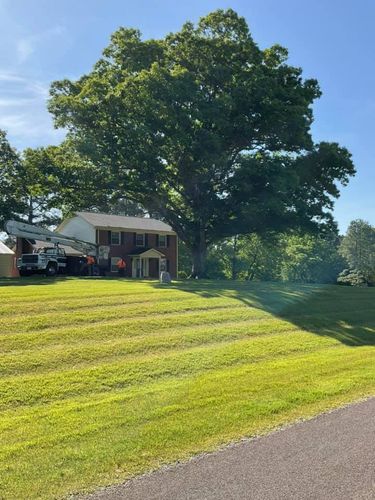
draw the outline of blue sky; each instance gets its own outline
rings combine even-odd
[[[0,0],[0,128],[7,130],[11,143],[20,149],[60,142],[64,135],[63,131],[54,130],[51,119],[46,110],[46,101],[50,82],[56,79],[78,77],[91,68],[108,42],[110,34],[121,25],[139,28],[145,37],[160,37],[179,28],[185,20],[194,20],[217,8],[233,8],[247,19],[255,40],[262,49],[278,42],[290,50],[290,63],[303,67],[305,77],[316,77],[320,83],[324,95],[314,106],[315,119],[313,134],[315,140],[336,141],[348,147],[352,153],[358,170],[357,175],[342,192],[342,196],[336,204],[335,215],[343,232],[352,218],[363,218],[375,225],[375,171],[371,145],[375,132],[375,68],[373,62],[375,43],[375,2],[371,0],[234,0],[230,1],[192,0],[185,2],[164,0]]]

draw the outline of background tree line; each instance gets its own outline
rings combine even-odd
[[[340,236],[336,230],[324,235],[293,233],[273,233],[266,236],[261,236],[254,234],[234,236],[212,246],[208,251],[207,268],[208,276],[213,279],[234,279],[254,281],[279,281],[309,283],[340,283],[350,285],[375,285],[375,227],[362,220],[354,220],[350,224],[345,236]],[[180,269],[181,277],[189,276],[190,264],[189,254],[180,242]]]

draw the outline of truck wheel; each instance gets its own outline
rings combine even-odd
[[[46,276],[51,277],[52,277],[56,276],[57,272],[57,268],[56,265],[52,264],[48,264],[47,268],[46,269],[46,273],[45,271]]]

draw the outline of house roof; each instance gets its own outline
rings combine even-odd
[[[7,254],[14,255],[14,252],[2,242],[0,240],[0,254]]]
[[[137,217],[113,215],[88,212],[76,212],[76,216],[80,217],[95,227],[100,228],[127,230],[137,230],[170,233],[175,234],[171,226],[159,220],[145,217]]]
[[[148,257],[165,257],[165,255],[159,251],[153,248],[150,248],[145,247],[137,249],[130,254],[128,255],[132,256],[136,256],[143,257],[141,256]]]

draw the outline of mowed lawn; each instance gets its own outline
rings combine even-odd
[[[115,279],[80,279],[0,281],[0,323],[0,498],[10,499],[57,498],[122,481],[131,476],[244,437],[266,432],[275,427],[375,393],[375,288],[357,289],[334,286],[309,286],[220,282],[182,282],[171,285]]]

